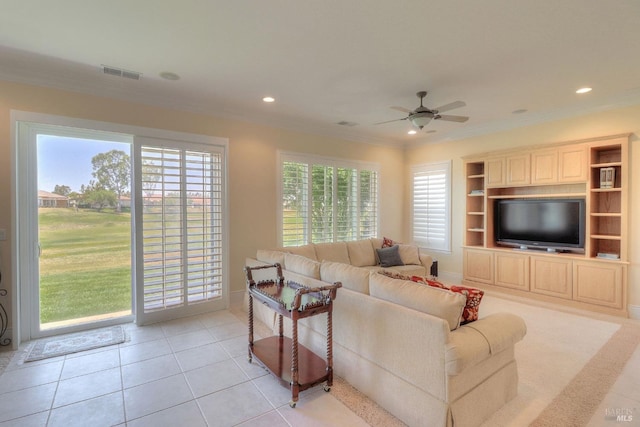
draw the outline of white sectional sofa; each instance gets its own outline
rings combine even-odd
[[[259,250],[255,258],[247,258],[247,265],[254,266],[279,262],[283,265],[285,278],[310,287],[317,287],[340,281],[343,286],[338,292],[333,311],[333,338],[334,372],[408,425],[413,426],[478,426],[517,394],[518,377],[513,346],[527,334],[524,321],[516,315],[504,313],[494,314],[460,326],[461,316],[467,300],[464,295],[410,281],[395,279],[379,273],[379,266],[369,264],[381,239],[369,239],[356,242],[316,245],[278,250]],[[320,355],[326,351],[326,321],[324,314],[299,321],[299,342]],[[432,258],[418,252],[419,263],[393,268],[412,275],[427,275]],[[275,332],[278,328],[275,313],[263,306],[254,304],[254,317],[264,322]]]

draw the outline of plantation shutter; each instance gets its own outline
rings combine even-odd
[[[360,239],[371,238],[377,237],[378,211],[378,173],[375,171],[364,170],[359,172],[359,209],[357,216],[359,223]]]
[[[223,203],[224,194],[223,169],[224,160],[222,152],[181,148],[142,145],[140,149],[141,169],[140,177],[142,220],[142,271],[141,275],[143,281],[142,307],[145,313],[172,308],[182,308],[199,303],[221,299],[223,295]]]
[[[337,168],[337,184],[336,188],[337,192],[336,203],[336,225],[337,241],[346,241],[358,239],[358,170],[349,168]]]
[[[351,166],[351,162],[336,161],[329,159],[318,159],[301,155],[291,155],[283,154],[281,162],[281,193],[282,201],[280,214],[283,246],[295,246],[311,243],[357,240],[363,238],[376,237],[378,228],[378,172],[370,165],[358,165]]]
[[[426,248],[445,251],[450,251],[450,162],[444,162],[418,166],[412,168],[413,182],[413,195],[412,199],[413,205],[413,241],[420,246]]]
[[[308,241],[307,235],[308,221],[308,195],[309,191],[308,168],[308,164],[289,161],[284,161],[282,165],[282,195],[283,239],[283,246],[297,246],[306,244]]]
[[[334,222],[333,203],[334,197],[333,190],[334,184],[333,167],[318,165],[312,165],[312,242],[317,243],[332,242],[334,239],[334,233],[333,226]]]

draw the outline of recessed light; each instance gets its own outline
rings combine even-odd
[[[417,131],[412,129],[413,130],[409,130],[407,133],[410,135],[414,135],[418,132]]]
[[[175,73],[171,72],[161,72],[159,74],[161,78],[172,81],[176,81],[180,79],[180,76]]]
[[[267,103],[271,103],[275,101],[275,99],[273,97],[267,96],[262,99],[262,100]]]
[[[577,90],[576,91],[577,94],[582,94],[587,93],[593,90],[589,87],[584,87]]]

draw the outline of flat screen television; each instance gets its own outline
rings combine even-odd
[[[494,229],[496,243],[500,245],[515,246],[524,249],[535,248],[546,249],[550,251],[567,251],[584,253],[585,233],[585,199],[554,199],[499,199],[495,201],[494,210]]]

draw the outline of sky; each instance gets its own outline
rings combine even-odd
[[[130,155],[130,144],[107,141],[103,141],[45,135],[38,135],[37,144],[38,174],[38,189],[53,192],[56,185],[65,185],[70,187],[72,191],[79,192],[81,184],[88,185],[93,178],[92,174],[93,170],[91,160],[94,155],[115,149],[124,151]]]

